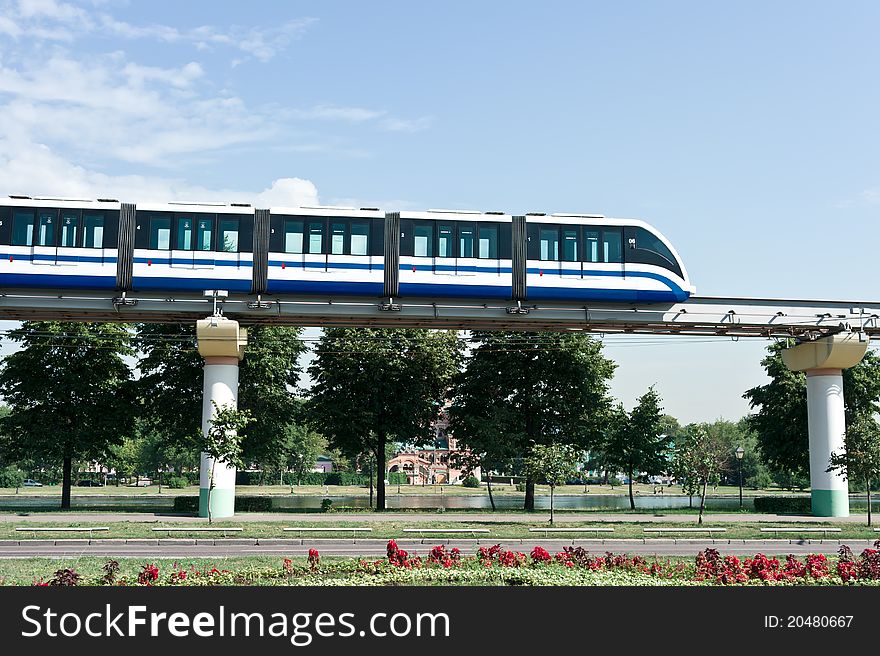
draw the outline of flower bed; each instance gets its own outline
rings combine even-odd
[[[759,553],[745,560],[710,549],[699,552],[694,561],[647,559],[643,556],[611,553],[594,554],[580,547],[567,547],[554,555],[538,545],[528,555],[499,546],[480,547],[474,555],[464,556],[456,547],[450,550],[441,545],[432,548],[425,557],[408,553],[391,540],[387,544],[386,557],[375,560],[359,559],[323,560],[317,549],[311,549],[305,562],[286,558],[276,567],[246,567],[231,571],[225,569],[184,567],[175,564],[161,567],[154,563],[145,563],[136,575],[121,575],[119,563],[111,560],[106,563],[101,576],[83,577],[72,568],[58,569],[50,579],[34,581],[35,585],[60,586],[91,585],[344,585],[652,585],[880,585],[880,540],[857,556],[846,546],[841,546],[837,558],[831,559],[822,554],[810,554],[802,558],[790,554],[782,560]]]

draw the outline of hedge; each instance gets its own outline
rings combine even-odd
[[[268,496],[237,496],[235,499],[235,512],[267,512],[272,510],[272,498]],[[173,510],[176,512],[197,512],[199,504],[199,496],[178,496],[174,498]]]
[[[810,514],[812,511],[810,497],[786,497],[766,496],[764,497],[756,497],[754,501],[754,508],[756,512],[765,513],[792,514]]]
[[[285,485],[336,485],[359,486],[368,485],[370,479],[366,475],[356,472],[308,472],[299,477],[291,473],[285,473],[282,478]],[[236,475],[236,485],[259,485],[263,484],[274,485],[279,482],[276,474],[269,474],[262,472],[238,471]]]

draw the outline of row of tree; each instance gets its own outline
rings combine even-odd
[[[251,418],[241,433],[241,461],[265,470],[302,472],[311,467],[319,449],[331,448],[352,462],[383,472],[392,444],[420,445],[433,438],[432,426],[442,406],[449,404],[450,429],[467,452],[466,468],[525,475],[525,509],[534,509],[534,484],[543,477],[529,461],[541,448],[562,445],[574,453],[590,454],[586,467],[610,473],[625,472],[633,505],[632,482],[640,475],[672,474],[695,491],[729,474],[734,446],[746,447],[751,475],[761,477],[761,465],[796,478],[809,471],[804,376],[787,371],[775,345],[763,363],[772,381],[745,393],[757,413],[738,426],[728,422],[680,428],[673,418],[663,415],[659,393],[649,387],[630,412],[612,400],[608,387],[616,365],[602,354],[602,344],[585,333],[474,331],[466,343],[451,331],[333,328],[324,330],[307,371],[312,383],[308,390],[298,390],[305,347],[298,328],[254,326],[240,371],[239,408]],[[1,419],[0,456],[8,462],[62,462],[63,506],[69,506],[72,462],[96,460],[122,468],[134,450],[157,470],[192,468],[200,446],[202,367],[192,326],[152,324],[132,325],[26,322],[8,335],[20,347],[0,364],[0,391],[10,409]],[[878,432],[873,418],[880,395],[880,360],[872,354],[846,374],[848,422],[863,437],[858,462],[840,453],[835,465],[869,482],[879,474],[870,456]],[[384,476],[377,476],[377,509],[385,507]]]

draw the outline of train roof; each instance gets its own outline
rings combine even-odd
[[[52,207],[72,209],[82,209],[119,210],[121,206],[120,200],[112,199],[88,199],[47,196],[40,196],[10,195],[4,199],[0,199],[0,204],[13,207],[20,207],[43,208]]]
[[[359,208],[343,206],[317,206],[279,207],[270,207],[269,210],[272,215],[278,214],[292,216],[316,216],[339,217],[364,218],[384,218],[385,212],[378,208]]]

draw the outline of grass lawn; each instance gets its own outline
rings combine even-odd
[[[588,532],[583,534],[530,532],[530,528],[547,528],[546,513],[535,513],[534,517],[526,517],[511,521],[474,521],[470,522],[446,521],[439,517],[435,521],[411,523],[403,519],[384,521],[374,519],[368,522],[360,522],[349,519],[337,521],[297,521],[286,522],[214,521],[212,527],[242,527],[242,531],[227,537],[246,538],[280,538],[297,539],[302,536],[311,539],[333,536],[284,532],[283,528],[326,526],[353,527],[369,526],[373,531],[356,536],[363,539],[417,538],[422,536],[416,533],[404,533],[403,528],[471,528],[488,529],[489,533],[470,535],[465,534],[458,537],[479,537],[482,543],[493,539],[596,538],[597,534]],[[159,518],[147,522],[109,522],[97,520],[93,522],[45,522],[33,523],[11,521],[0,523],[0,539],[13,540],[81,538],[86,535],[45,532],[14,531],[15,527],[73,527],[108,526],[110,530],[93,534],[95,539],[144,538],[153,539],[170,537],[169,535],[152,529],[167,527],[208,527],[207,521],[182,523]],[[562,526],[569,528],[600,526],[613,528],[615,532],[599,534],[602,539],[701,538],[708,535],[684,532],[657,534],[645,533],[643,527],[684,528],[697,527],[695,515],[693,523],[672,524],[656,522],[590,522],[588,518],[583,521],[567,522]],[[716,522],[705,526],[726,528],[725,532],[714,535],[718,539],[821,539],[822,533],[761,533],[760,528],[780,525],[771,523],[758,523]],[[840,532],[827,534],[828,539],[877,539],[880,535],[871,528],[858,524],[828,521],[819,523],[784,523],[785,527],[797,529],[829,527],[840,528]],[[216,536],[183,530],[170,535],[174,538],[208,538]],[[353,537],[353,533],[334,537]]]

